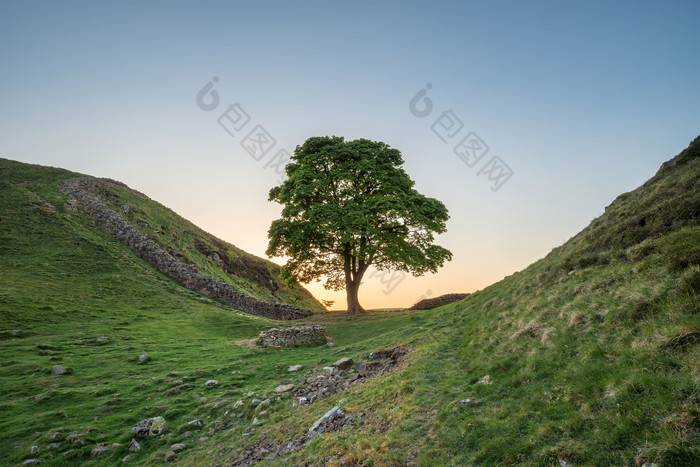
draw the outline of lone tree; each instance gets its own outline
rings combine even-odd
[[[284,205],[280,219],[273,221],[268,233],[269,243],[266,253],[270,256],[286,256],[290,258],[281,271],[288,284],[297,280],[304,283],[326,276],[325,289],[346,289],[348,314],[364,311],[358,300],[358,290],[364,274],[371,265],[380,270],[402,270],[417,276],[429,271],[434,272],[452,257],[451,251],[433,244],[434,233],[443,233],[449,216],[444,203],[419,193],[413,188],[414,183],[402,168],[403,160],[400,152],[384,143],[361,139],[346,142],[343,137],[312,137],[296,149],[286,169],[288,179],[281,185],[271,189],[268,199]]]

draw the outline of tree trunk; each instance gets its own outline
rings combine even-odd
[[[368,266],[364,261],[357,261],[350,253],[350,246],[346,245],[345,250],[344,267],[346,288],[347,300],[347,313],[350,315],[354,315],[365,311],[359,303],[358,294],[358,290],[361,283],[361,280]]]
[[[357,284],[352,279],[348,280],[346,277],[347,308],[348,315],[354,315],[365,311],[361,306],[359,302],[358,296],[359,280]]]

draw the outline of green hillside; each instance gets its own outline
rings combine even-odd
[[[131,464],[161,464],[174,442],[187,445],[174,456],[182,465],[315,465],[699,465],[700,455],[700,137],[642,186],[621,196],[579,234],[535,264],[457,302],[434,310],[378,313],[351,317],[328,313],[315,315],[300,322],[324,324],[334,344],[281,350],[257,348],[253,341],[259,331],[280,323],[243,314],[180,287],[94,225],[87,214],[67,209],[56,182],[75,173],[5,161],[0,164],[0,309],[3,318],[0,345],[0,462],[13,466],[33,457],[50,465],[115,465],[128,455]],[[112,187],[99,194],[114,210],[129,204],[132,224],[213,275],[228,274],[237,268],[207,258],[224,249],[215,240],[139,195]],[[343,356],[373,368],[374,362],[398,362],[398,367],[351,385],[350,381],[367,370],[361,364],[332,383],[324,368]],[[128,451],[132,428],[140,419],[163,416],[169,425],[165,434],[139,438],[140,452]],[[332,431],[311,437],[306,434],[314,421],[339,404],[349,416]],[[297,398],[273,392],[282,383],[294,384],[295,395],[314,390],[317,381],[329,390],[309,405],[297,405]],[[401,357],[394,361],[381,351],[399,346]],[[71,374],[51,375],[52,365],[65,365]],[[109,449],[102,455],[90,455],[100,442]],[[305,366],[295,374],[286,370],[295,363]],[[146,351],[151,359],[140,364],[137,357]],[[250,405],[257,398],[270,404]]]

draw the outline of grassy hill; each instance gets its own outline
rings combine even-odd
[[[160,464],[173,442],[188,445],[175,459],[187,466],[259,461],[272,465],[653,465],[697,465],[700,461],[700,317],[700,137],[642,186],[621,196],[579,234],[530,267],[458,302],[433,310],[370,314],[356,317],[320,313],[301,322],[324,324],[335,345],[279,350],[257,348],[252,342],[259,331],[280,323],[233,312],[221,304],[181,288],[92,224],[86,215],[66,210],[56,185],[69,172],[3,161],[0,165],[0,310],[3,320],[0,337],[0,460],[12,466],[32,457],[53,465],[113,465],[129,454],[131,464]],[[299,407],[273,391],[281,383],[293,383],[300,390],[311,385],[340,356],[369,361],[368,354],[397,346],[410,351],[395,370]],[[133,206],[131,221],[202,267],[218,268],[209,258],[219,245],[179,218],[158,214],[119,191],[101,193],[104,202]],[[313,422],[337,404],[353,417],[340,429],[309,439],[306,434]],[[164,416],[170,429],[162,435],[139,438],[141,451],[129,452],[130,430],[142,418]],[[69,375],[50,375],[51,366],[58,364],[69,367]],[[90,456],[98,442],[110,448],[102,456]],[[252,398],[270,399],[270,405],[251,407]],[[233,269],[224,265],[208,274],[227,274]],[[297,374],[286,371],[294,363],[305,365]],[[148,351],[151,360],[139,364],[137,356]],[[217,379],[217,386],[206,387],[208,379]],[[187,424],[198,418],[203,426]]]

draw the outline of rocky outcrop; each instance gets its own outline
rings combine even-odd
[[[313,312],[289,305],[266,302],[249,296],[224,281],[200,273],[194,265],[182,263],[158,246],[156,242],[143,235],[134,228],[118,213],[108,208],[89,192],[90,188],[101,183],[106,183],[126,187],[123,183],[108,179],[76,178],[62,181],[58,188],[66,195],[75,199],[83,206],[94,214],[96,223],[119,239],[162,272],[174,278],[186,288],[226,303],[247,313],[279,320],[291,320],[310,316]]]
[[[463,299],[469,295],[468,293],[453,293],[451,294],[446,294],[438,297],[425,299],[418,302],[409,309],[412,310],[425,310],[434,308],[452,303]]]
[[[276,348],[306,345],[322,344],[326,342],[325,327],[318,325],[305,326],[286,328],[281,329],[273,328],[266,331],[262,331],[259,335],[258,343],[262,346]]]

